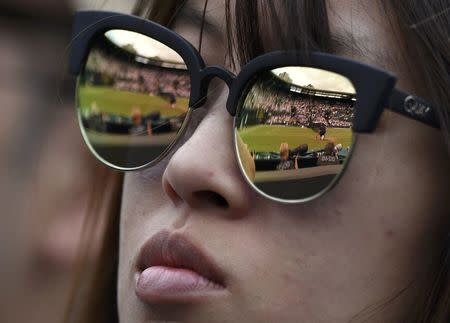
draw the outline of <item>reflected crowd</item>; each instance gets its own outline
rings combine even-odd
[[[287,85],[283,88],[282,84],[273,87],[273,82],[281,82],[281,80],[276,80],[276,76],[270,75],[265,77],[267,78],[252,88],[252,92],[247,98],[245,106],[246,111],[257,111],[259,116],[263,116],[265,124],[274,125],[282,125],[310,127],[311,123],[324,123],[331,127],[340,128],[349,128],[352,126],[353,111],[356,96],[344,93],[327,93],[323,90],[315,90],[313,86],[309,84],[303,88],[297,86]]]
[[[121,59],[110,56],[106,56],[99,50],[90,52],[90,57],[85,74],[87,84],[101,86],[111,86],[116,90],[145,93],[151,96],[161,95],[163,93],[170,93],[177,97],[189,97],[190,91],[190,83],[188,73],[182,69],[177,69],[175,64],[174,68],[163,67],[159,61],[149,59],[132,62],[125,62]]]

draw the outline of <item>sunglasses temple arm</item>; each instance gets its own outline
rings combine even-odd
[[[422,99],[418,97],[409,94],[398,89],[394,88],[389,99],[388,109],[395,112],[403,115],[410,118],[429,125],[436,128],[440,128],[440,125],[434,109],[431,105]]]

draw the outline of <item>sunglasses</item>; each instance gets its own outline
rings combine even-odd
[[[237,161],[245,179],[257,192],[270,199],[282,202],[295,203],[312,200],[333,187],[343,173],[351,157],[358,133],[369,133],[373,131],[384,108],[435,127],[439,127],[433,108],[423,100],[395,88],[396,78],[390,73],[352,60],[321,52],[278,51],[265,54],[250,61],[237,76],[220,66],[207,66],[194,46],[176,33],[156,23],[134,16],[98,11],[81,11],[76,14],[70,62],[70,72],[78,77],[76,99],[79,124],[84,140],[93,154],[104,164],[121,171],[139,170],[156,164],[168,154],[182,136],[194,111],[205,104],[210,81],[216,77],[224,81],[230,90],[225,108],[234,119],[234,143]]]

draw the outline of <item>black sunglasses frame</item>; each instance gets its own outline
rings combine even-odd
[[[75,19],[69,69],[71,74],[76,75],[80,74],[86,61],[92,42],[98,34],[114,29],[122,29],[143,34],[160,42],[176,51],[183,59],[190,74],[191,86],[191,93],[188,106],[193,110],[201,106],[206,102],[209,83],[215,76],[222,79],[230,89],[226,107],[229,113],[234,117],[241,96],[248,84],[259,73],[280,67],[291,66],[313,67],[330,71],[343,75],[351,81],[356,91],[356,100],[352,131],[359,133],[367,133],[373,131],[384,108],[388,109],[436,128],[440,127],[434,109],[424,100],[395,88],[396,77],[390,73],[374,67],[335,55],[318,52],[301,53],[293,51],[279,51],[267,53],[252,60],[244,66],[237,76],[218,65],[206,66],[202,58],[194,46],[181,36],[169,29],[151,21],[135,16],[102,11],[78,11],[75,15]]]
[[[76,76],[82,73],[91,47],[97,36],[113,29],[120,29],[140,33],[156,40],[169,47],[179,54],[186,64],[191,83],[191,88],[188,113],[181,129],[174,141],[156,160],[150,161],[144,165],[132,168],[124,168],[111,164],[98,155],[87,140],[86,143],[97,158],[114,169],[125,171],[142,169],[156,164],[167,154],[183,135],[190,118],[191,112],[205,104],[210,81],[215,77],[222,79],[229,88],[229,94],[226,105],[227,110],[234,118],[243,96],[260,74],[279,67],[296,66],[311,67],[330,71],[344,76],[352,82],[356,92],[352,130],[356,133],[369,133],[374,130],[382,111],[386,108],[410,118],[436,128],[440,126],[434,110],[430,104],[415,96],[399,90],[395,88],[396,77],[390,73],[377,68],[335,55],[318,52],[278,51],[265,54],[255,58],[245,65],[237,76],[221,66],[216,65],[206,66],[197,49],[184,38],[168,28],[140,17],[104,11],[78,11],[75,15],[75,19],[69,66],[70,73]],[[344,164],[344,168],[327,187],[320,192],[311,197],[295,200],[286,200],[270,196],[254,185],[241,167],[242,173],[249,185],[255,188],[258,193],[270,199],[291,204],[305,202],[315,199],[334,187],[343,173],[350,158]],[[236,138],[233,137],[238,161],[240,158],[236,144]]]

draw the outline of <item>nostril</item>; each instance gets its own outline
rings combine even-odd
[[[163,188],[167,195],[173,202],[175,205],[179,205],[181,203],[182,199],[177,193],[174,189],[169,183],[168,181],[163,181]]]
[[[215,192],[211,191],[198,191],[193,194],[195,198],[201,201],[205,201],[206,202],[214,205],[221,208],[225,209],[229,208],[229,204],[225,198],[219,194]]]

